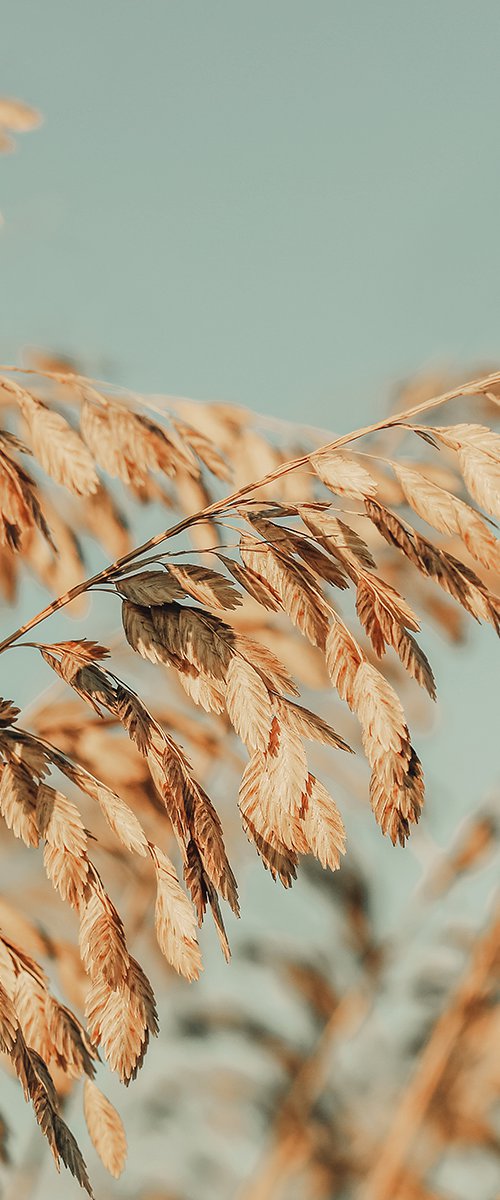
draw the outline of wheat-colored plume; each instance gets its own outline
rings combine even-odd
[[[0,651],[21,660],[34,653],[55,684],[59,701],[22,716],[14,700],[3,700],[0,709],[0,811],[9,833],[31,850],[40,847],[47,878],[78,926],[81,967],[76,993],[85,1007],[86,1027],[54,997],[39,959],[47,956],[43,943],[33,955],[7,936],[0,943],[1,1042],[57,1161],[62,1160],[90,1193],[85,1164],[60,1112],[54,1070],[71,1081],[83,1075],[85,1117],[97,1152],[114,1176],[124,1166],[125,1140],[119,1116],[92,1081],[98,1049],[126,1085],[136,1076],[158,1022],[154,993],[144,970],[131,954],[128,929],[107,888],[111,859],[130,870],[154,911],[158,945],[168,964],[190,981],[202,968],[196,931],[209,907],[225,957],[231,953],[222,910],[239,913],[237,883],[227,853],[221,819],[207,791],[205,764],[232,754],[240,774],[238,805],[244,831],[272,876],[290,887],[303,856],[314,855],[326,869],[337,869],[347,848],[340,805],[309,765],[307,742],[328,747],[333,778],[350,748],[340,704],[338,730],[300,701],[300,688],[330,685],[356,720],[370,772],[369,797],[376,822],[393,843],[406,843],[424,805],[424,777],[399,694],[404,672],[434,699],[437,684],[418,637],[422,614],[457,636],[453,604],[500,633],[499,554],[493,518],[500,516],[500,436],[474,418],[500,386],[500,374],[490,374],[318,446],[311,438],[294,457],[247,412],[226,405],[154,404],[56,366],[1,368],[0,389],[4,428],[0,436],[0,583],[7,601],[14,600],[27,568],[43,586],[61,590],[43,609],[3,638]],[[118,634],[103,639],[91,611],[79,636],[61,636],[50,617],[104,592]],[[173,509],[171,523],[134,548],[127,527],[136,503]],[[430,418],[458,401],[469,404],[471,423],[433,425]],[[91,572],[85,573],[88,535],[94,539]],[[184,696],[183,706],[169,704],[167,689]],[[193,705],[207,715],[193,720]]]

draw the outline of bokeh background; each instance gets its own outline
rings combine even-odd
[[[19,140],[17,156],[0,160],[0,286],[1,290],[0,359],[12,363],[34,348],[74,355],[88,373],[145,391],[244,404],[266,415],[342,432],[382,415],[406,379],[494,367],[499,361],[500,273],[499,249],[500,161],[498,153],[500,10],[495,2],[389,3],[277,0],[243,3],[182,0],[88,0],[80,7],[61,0],[6,0],[2,18],[1,91],[33,103],[45,115],[42,129]],[[430,784],[426,823],[404,853],[384,844],[367,816],[359,853],[377,877],[376,918],[380,934],[395,929],[433,854],[448,842],[454,827],[498,785],[498,713],[493,632],[481,629],[454,653],[431,631],[426,644],[436,669],[440,698],[437,714],[418,742]],[[180,1188],[198,1109],[191,1093],[181,1124],[176,1115],[176,1062],[181,1072],[181,1051],[172,1026],[166,1066],[146,1064],[146,1082],[114,1095],[126,1119],[131,1145],[130,1195],[139,1195],[146,1132],[140,1106],[168,1076],[171,1102],[157,1119],[147,1156],[153,1181]],[[302,947],[330,937],[329,912],[304,882],[290,896],[279,891],[249,857],[241,866],[244,936],[258,938],[265,929]],[[197,1000],[236,988],[207,934],[205,975]],[[185,1194],[194,1200],[234,1194],[195,1170]],[[31,1196],[68,1195],[70,1180],[55,1181],[48,1161]],[[249,1172],[256,1152],[251,1141],[230,1165],[237,1177]],[[273,989],[253,995],[256,1014],[282,1002]],[[22,697],[25,681],[10,676],[1,687]],[[495,1195],[486,1166],[477,1200]],[[469,892],[470,911],[484,902],[485,888]],[[33,607],[27,591],[22,610]]]

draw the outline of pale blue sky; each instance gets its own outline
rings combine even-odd
[[[0,238],[2,292],[1,351],[10,358],[27,342],[80,353],[101,371],[136,387],[239,401],[276,414],[308,418],[325,425],[349,426],[379,409],[389,386],[402,376],[432,364],[469,365],[479,359],[498,360],[500,303],[499,220],[500,205],[499,90],[500,6],[493,0],[473,4],[455,0],[406,2],[261,0],[86,0],[82,6],[62,0],[3,0],[0,90],[36,103],[47,116],[44,129],[21,140],[17,159],[1,163],[0,207],[7,221]]]

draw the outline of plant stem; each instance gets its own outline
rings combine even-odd
[[[222,513],[249,494],[308,464],[312,455],[330,452],[365,436],[407,421],[413,417],[463,395],[484,393],[487,388],[500,383],[500,371],[454,389],[437,397],[431,398],[411,408],[341,436],[312,452],[286,462],[254,483],[245,485],[220,501],[217,501],[149,539],[140,546],[129,552],[95,575],[81,582],[53,601],[0,643],[0,654],[16,642],[19,638],[92,587],[109,579],[122,567],[133,562],[140,555],[146,553],[164,541],[211,516]]]
[[[376,1156],[375,1165],[366,1181],[361,1200],[391,1200],[399,1194],[402,1173],[408,1166],[409,1153],[445,1071],[451,1056],[466,1028],[469,1014],[478,996],[483,993],[492,972],[498,970],[500,947],[500,909],[498,906],[493,918],[477,944],[470,965],[453,999],[436,1024],[403,1097],[398,1102],[394,1119],[385,1140]]]

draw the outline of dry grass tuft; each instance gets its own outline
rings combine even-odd
[[[174,406],[171,414],[69,372],[51,368],[21,372],[3,367],[0,392],[6,427],[0,435],[0,578],[5,597],[13,599],[22,562],[46,585],[55,579],[63,592],[0,643],[0,651],[35,650],[63,688],[87,708],[87,719],[34,733],[18,724],[19,709],[7,700],[0,707],[0,810],[7,828],[30,849],[41,845],[47,878],[79,921],[81,962],[87,976],[85,1008],[89,1032],[49,994],[45,973],[20,949],[3,940],[0,967],[2,1042],[54,1154],[90,1189],[82,1158],[58,1111],[57,1092],[49,1072],[52,1062],[70,1080],[86,1074],[85,1113],[95,1147],[112,1174],[120,1174],[125,1152],[124,1134],[116,1111],[90,1081],[98,1046],[125,1084],[135,1077],[158,1022],[152,986],[129,950],[124,923],[104,884],[106,854],[134,864],[150,896],[156,887],[156,932],[159,947],[170,966],[190,981],[202,968],[196,930],[209,906],[225,956],[230,954],[222,907],[239,912],[236,880],[227,854],[221,820],[178,736],[197,742],[197,719],[162,716],[157,693],[170,680],[227,735],[232,729],[244,748],[238,804],[244,829],[271,875],[290,887],[302,856],[315,855],[324,868],[336,869],[345,850],[344,826],[337,804],[308,765],[306,741],[346,752],[350,748],[342,733],[299,703],[301,670],[331,684],[357,718],[371,774],[370,799],[376,822],[393,843],[404,844],[425,803],[423,772],[394,682],[395,662],[433,699],[436,691],[432,669],[418,640],[420,611],[447,626],[451,602],[500,633],[500,601],[493,590],[500,560],[493,521],[500,513],[500,437],[479,423],[435,426],[421,421],[460,397],[478,404],[500,384],[500,374],[482,378],[293,457],[259,432],[249,415],[228,406]],[[32,641],[25,636],[74,602],[103,591],[121,610],[122,632],[114,649],[83,635],[70,640]],[[128,534],[129,513],[137,502],[174,508],[174,522],[133,549]],[[110,664],[117,654],[123,657],[125,675],[139,676],[137,655],[151,666],[156,691],[152,702]],[[89,532],[116,559],[84,578],[85,542]],[[124,770],[121,780],[100,728],[123,731]],[[96,836],[86,824],[89,800],[97,823]],[[172,837],[175,866],[161,843]],[[445,601],[436,599],[433,583],[446,593]],[[269,469],[255,476],[257,458]],[[209,742],[208,759],[220,752]]]

